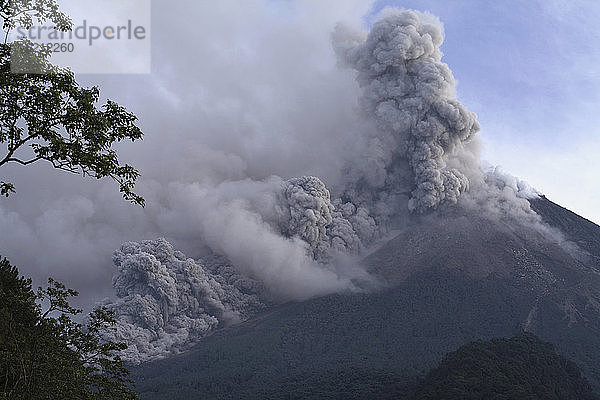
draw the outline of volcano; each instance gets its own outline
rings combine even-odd
[[[404,398],[445,355],[471,341],[529,333],[554,344],[561,355],[578,363],[591,385],[600,386],[600,227],[547,200],[525,182],[501,171],[482,167],[477,117],[456,98],[456,82],[448,65],[442,61],[443,24],[427,12],[385,9],[368,32],[338,24],[331,37],[339,66],[354,70],[358,97],[355,151],[342,157],[339,182],[327,182],[316,176],[257,178],[224,183],[201,190],[201,195],[189,199],[189,214],[198,216],[199,241],[223,261],[188,259],[165,240],[125,244],[114,256],[120,273],[112,281],[120,299],[111,305],[121,323],[112,339],[130,341],[135,380],[142,398],[270,399],[293,398],[343,399]]]
[[[227,399],[312,398],[403,398],[421,377],[448,353],[473,340],[507,337],[526,331],[554,344],[559,353],[576,362],[594,387],[600,387],[600,227],[541,196],[530,201],[531,206],[555,234],[543,233],[525,224],[454,210],[418,217],[365,257],[364,262],[372,273],[388,283],[376,292],[332,295],[276,306],[241,324],[220,330],[199,342],[192,350],[177,356],[140,365],[132,371],[138,391],[144,399],[172,398]]]

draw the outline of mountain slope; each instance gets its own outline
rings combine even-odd
[[[572,241],[584,250],[595,256],[600,257],[600,228],[594,223],[570,211],[551,201],[544,196],[540,196],[539,198],[530,200],[531,208],[543,217],[541,218],[551,226],[560,229]]]
[[[489,279],[478,280],[466,279],[450,271],[431,270],[415,274],[395,288],[371,295],[334,295],[299,303],[287,304],[262,317],[204,339],[196,349],[182,356],[142,365],[135,373],[138,390],[144,399],[176,398],[277,399],[284,393],[294,393],[287,398],[338,398],[344,392],[343,398],[393,398],[405,392],[406,386],[435,365],[444,354],[466,342],[479,338],[512,335],[529,312],[529,307],[519,306],[534,300],[527,291],[512,288],[502,282]]]
[[[600,382],[600,284],[595,256],[571,252],[572,247],[548,240],[535,230],[470,214],[423,218],[368,256],[365,261],[372,270],[394,285],[377,293],[328,296],[300,303],[285,304],[255,319],[202,340],[194,350],[181,356],[141,366],[133,372],[142,398],[216,398],[223,399],[266,398],[403,398],[420,377],[439,362],[443,355],[472,340],[513,335],[525,329],[556,345],[559,352],[579,363],[587,377],[597,386]],[[592,224],[577,230],[582,222],[565,210],[555,207],[542,197],[537,209],[547,223],[565,230],[565,235],[574,242],[585,242],[593,251],[600,228]]]

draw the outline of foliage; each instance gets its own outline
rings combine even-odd
[[[85,326],[72,320],[72,316],[79,314],[81,310],[70,307],[68,298],[78,294],[50,278],[48,287],[34,292],[30,280],[19,276],[17,268],[3,258],[0,262],[0,365],[0,400],[59,399],[138,399],[137,395],[131,390],[127,371],[116,353],[126,345],[101,340],[101,330],[110,329],[115,323],[112,313],[100,307],[91,313]]]
[[[83,88],[78,85],[72,72],[67,69],[54,67],[47,60],[47,49],[37,48],[31,43],[25,39],[0,45],[0,143],[6,146],[6,151],[0,155],[0,166],[11,163],[23,165],[29,165],[42,160],[61,170],[92,176],[98,179],[109,177],[117,182],[125,199],[143,206],[144,199],[132,191],[140,172],[128,164],[121,164],[113,147],[116,143],[126,140],[134,141],[142,138],[143,134],[136,124],[137,118],[115,102],[109,100],[98,108],[100,94],[97,87]],[[29,27],[36,21],[41,23],[51,20],[59,30],[71,29],[71,23],[67,16],[59,11],[55,0],[36,0],[14,1],[0,0],[0,15],[3,19],[3,27],[7,32],[17,26]],[[7,196],[14,191],[13,183],[1,181],[0,186],[0,195]],[[15,62],[27,65],[26,71],[34,71],[40,73],[13,73],[10,66]]]
[[[53,22],[58,29],[63,31],[71,28],[72,24],[68,16],[60,11],[56,0],[0,0],[0,16],[3,20],[3,30],[9,31],[19,26],[28,27],[32,26],[34,22],[43,23],[49,21]]]
[[[530,333],[523,333],[511,339],[494,339],[490,341],[478,341],[470,343],[445,357],[438,367],[430,372],[415,394],[413,400],[461,399],[534,400],[596,400],[600,398],[594,394],[589,383],[582,375],[576,364],[557,354],[551,344],[543,342]]]

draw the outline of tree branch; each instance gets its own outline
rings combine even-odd
[[[14,159],[12,159],[12,157],[18,148],[19,148],[23,145],[28,141],[34,138],[38,134],[31,134],[21,140],[15,145],[13,145],[9,146],[8,152],[4,159],[0,160],[0,166],[11,161],[19,162],[18,160]]]
[[[23,161],[19,159],[15,158],[10,158],[6,161],[9,162],[14,162],[18,163],[22,165],[28,165],[41,159],[43,159],[43,157],[42,156],[38,156],[34,158],[27,161]]]

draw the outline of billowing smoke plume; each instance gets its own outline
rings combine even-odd
[[[485,175],[485,180],[488,185],[499,190],[513,192],[518,198],[527,199],[534,199],[539,197],[540,193],[528,183],[520,179],[505,172],[500,166],[497,167],[489,168]]]
[[[339,26],[334,34],[334,45],[343,63],[358,71],[358,81],[363,91],[361,103],[367,116],[376,120],[376,129],[371,132],[366,157],[369,161],[368,171],[363,177],[368,186],[364,189],[380,197],[382,192],[401,191],[408,171],[412,184],[404,188],[410,190],[411,196],[408,207],[417,212],[423,212],[444,203],[457,203],[459,196],[469,188],[469,181],[466,175],[458,169],[447,166],[448,155],[460,151],[480,128],[475,116],[456,100],[454,78],[448,66],[441,62],[440,46],[443,40],[442,24],[433,16],[412,11],[397,11],[389,10],[374,24],[367,37]]]
[[[129,346],[122,356],[129,362],[138,363],[176,353],[186,349],[197,340],[219,327],[246,319],[264,307],[258,296],[262,289],[258,282],[235,274],[224,264],[213,265],[212,269],[187,257],[183,253],[176,251],[164,238],[140,243],[129,242],[122,245],[121,249],[115,252],[113,260],[119,271],[113,279],[113,285],[119,300],[113,303],[107,302],[106,306],[114,311],[118,322],[116,330],[107,332],[107,338],[119,342],[126,342]]]
[[[494,220],[511,220],[511,223],[518,223],[527,225],[535,229],[559,242],[564,242],[564,238],[558,236],[549,230],[550,227],[542,223],[541,217],[532,210],[529,200],[539,197],[539,193],[527,183],[503,171],[501,167],[491,167],[486,170],[482,170],[481,176],[473,178],[471,182],[471,189],[461,197],[460,207],[482,215]]]
[[[322,181],[315,177],[294,178],[286,181],[274,177],[264,182],[240,182],[225,184],[206,191],[198,189],[192,198],[189,192],[175,192],[180,199],[194,199],[198,201],[187,216],[192,219],[197,214],[197,226],[211,251],[203,261],[194,261],[176,250],[164,239],[124,244],[114,254],[113,260],[118,270],[112,282],[119,301],[105,304],[115,311],[119,323],[116,332],[108,332],[107,339],[128,343],[129,347],[121,356],[129,362],[138,363],[176,353],[187,348],[200,338],[225,325],[245,320],[263,307],[265,299],[299,299],[346,289],[357,289],[352,280],[369,280],[366,272],[346,267],[342,270],[327,263],[339,253],[357,254],[362,247],[361,234],[368,242],[376,232],[375,222],[365,211],[350,204],[340,204],[338,209],[331,202],[329,192]],[[214,252],[224,255],[233,261],[234,266]],[[245,201],[239,201],[241,187],[246,197]],[[285,293],[280,287],[289,288]]]
[[[314,177],[303,177],[290,180],[284,183],[283,194],[289,205],[289,217],[284,222],[282,228],[283,233],[298,237],[308,243],[311,255],[316,259],[320,258],[328,253],[330,246],[330,241],[327,235],[327,227],[331,225],[333,221],[332,217],[333,209],[330,199],[330,194],[322,181]]]
[[[107,95],[127,104],[139,117],[147,139],[127,155],[143,174],[137,188],[147,201],[146,209],[131,209],[106,182],[77,182],[44,169],[22,171],[29,186],[17,186],[23,197],[12,197],[0,206],[0,224],[12,227],[10,235],[0,236],[0,247],[28,273],[43,277],[51,274],[88,294],[97,289],[99,281],[111,281],[110,253],[123,242],[164,236],[196,261],[185,257],[164,240],[125,243],[113,258],[117,271],[113,284],[119,300],[106,302],[116,312],[120,325],[111,338],[131,344],[125,358],[136,363],[177,352],[219,327],[248,318],[268,301],[295,300],[358,288],[371,277],[360,266],[361,251],[378,240],[386,230],[405,227],[407,218],[454,205],[492,216],[522,215],[539,224],[526,199],[532,192],[525,185],[497,171],[488,175],[480,168],[475,133],[480,129],[474,115],[456,100],[454,79],[447,65],[441,62],[442,24],[433,16],[411,11],[385,11],[367,35],[340,26],[333,34],[335,55],[327,38],[338,19],[359,20],[369,9],[363,0],[299,2],[291,20],[279,18],[263,1],[251,0],[253,13],[240,12],[239,1],[202,2],[182,0],[176,6],[157,3],[163,15],[153,26],[153,52],[162,54],[151,77],[105,77],[102,86]],[[174,33],[198,47],[192,52],[173,46]],[[37,204],[50,180],[57,198]],[[338,61],[350,68],[336,68]],[[32,253],[30,243],[39,244]]]
[[[309,244],[309,252],[316,261],[326,259],[331,255],[331,251],[356,253],[362,248],[363,242],[369,243],[376,234],[377,228],[375,222],[365,209],[361,208],[357,209],[352,203],[341,204],[341,200],[337,200],[335,204],[331,202],[330,193],[323,182],[317,177],[293,178],[283,183],[283,193],[289,212],[289,217],[284,220],[282,226],[282,233],[291,236],[296,236]]]

